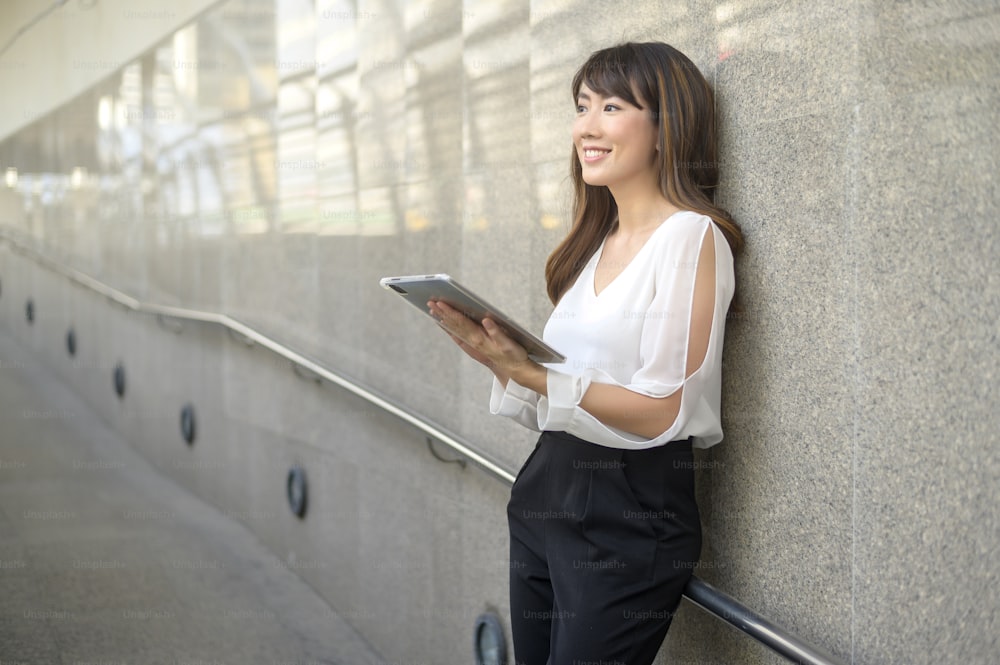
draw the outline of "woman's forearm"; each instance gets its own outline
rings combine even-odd
[[[641,394],[619,385],[591,383],[578,405],[607,426],[652,439],[666,431],[675,423],[679,410],[683,388],[666,397],[656,398]],[[547,383],[548,370],[536,363],[527,363],[511,371],[510,376],[515,382],[544,396],[548,394]]]
[[[682,388],[667,397],[657,398],[637,393],[622,386],[609,384],[591,383],[578,405],[606,425],[652,440],[668,430],[675,422],[680,408]]]

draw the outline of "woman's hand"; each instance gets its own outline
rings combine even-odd
[[[540,367],[528,358],[527,351],[519,344],[506,335],[492,319],[487,318],[478,324],[442,301],[429,301],[427,305],[431,314],[466,354],[487,367],[504,383],[508,379]]]

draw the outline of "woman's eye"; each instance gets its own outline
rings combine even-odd
[[[586,112],[586,107],[581,105],[576,106],[576,110],[577,114]]]
[[[619,109],[621,108],[616,105],[612,104],[608,104],[603,108],[606,112],[610,111],[614,111],[621,110]]]

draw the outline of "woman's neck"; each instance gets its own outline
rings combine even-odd
[[[623,196],[621,192],[611,192],[617,204],[618,214],[618,227],[617,232],[626,237],[644,234],[656,228],[671,215],[680,210],[677,206],[671,204],[658,190],[654,193],[645,193],[645,195],[633,195]]]

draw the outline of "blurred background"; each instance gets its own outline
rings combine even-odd
[[[544,260],[569,229],[570,78],[591,51],[625,40],[667,41],[689,55],[717,91],[722,180],[717,199],[743,227],[748,246],[736,265],[742,309],[728,320],[724,380],[724,442],[699,456],[698,480],[706,543],[698,575],[808,640],[856,663],[991,663],[996,657],[1000,574],[997,231],[1000,82],[1000,4],[993,2],[698,0],[615,2],[572,0],[70,0],[54,3],[8,0],[0,9],[0,333],[21,349],[13,362],[44,365],[160,472],[246,527],[390,663],[471,663],[473,623],[483,612],[498,615],[508,643],[506,485],[478,466],[442,463],[456,455],[440,444],[429,452],[425,433],[331,383],[306,380],[283,359],[220,328],[139,315],[71,282],[44,262],[86,275],[139,301],[227,315],[459,437],[512,473],[528,457],[535,435],[488,412],[490,377],[417,313],[377,285],[385,275],[448,272],[539,333],[551,309],[544,287]],[[657,661],[683,664],[784,662],[757,644],[685,602]],[[4,437],[0,483],[9,498],[18,492],[20,438]],[[309,512],[301,518],[287,508],[287,473],[304,468],[309,487]],[[181,442],[177,416],[186,404],[197,412],[197,444]],[[0,601],[10,631],[23,619],[20,604]],[[119,364],[129,373],[124,398],[111,388]],[[11,535],[26,527],[21,515],[6,511]],[[69,359],[63,340],[71,328],[79,347]],[[74,413],[54,414],[73,431]]]

